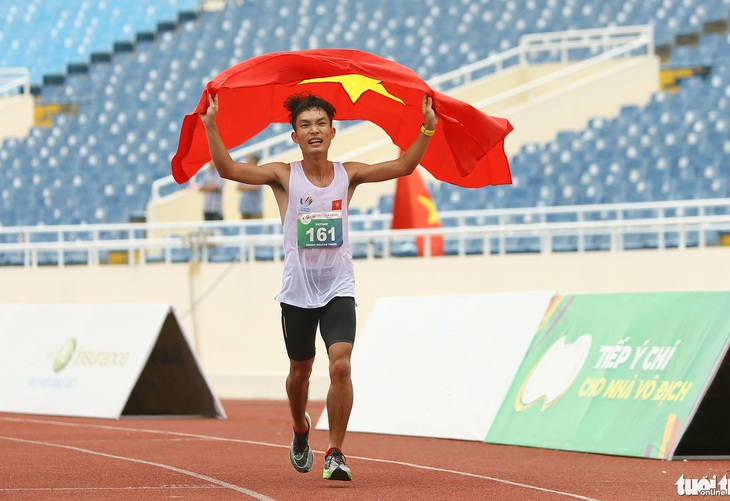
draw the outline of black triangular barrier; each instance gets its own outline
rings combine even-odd
[[[145,415],[177,415],[212,417],[223,417],[223,412],[220,404],[211,391],[197,360],[187,342],[172,309],[167,316],[148,360],[122,412],[122,416]]]

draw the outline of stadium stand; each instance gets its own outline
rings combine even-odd
[[[0,43],[4,49],[0,53],[0,67],[28,67],[34,84],[42,83],[44,77],[66,74],[69,65],[88,62],[96,53],[108,53],[116,42],[133,41],[139,32],[155,31],[159,23],[177,20],[179,11],[196,10],[199,0],[138,0],[132,3],[121,0],[103,0],[98,2],[87,0],[30,0],[25,1],[7,1],[0,3]]]
[[[0,146],[0,222],[3,226],[127,222],[143,215],[152,181],[169,173],[169,160],[175,151],[181,118],[194,107],[204,83],[235,62],[266,52],[321,47],[351,47],[370,51],[409,66],[426,79],[515,46],[523,34],[613,25],[653,24],[667,70],[690,69],[685,78],[677,78],[673,88],[656,94],[647,107],[626,106],[617,118],[596,117],[582,130],[563,132],[548,144],[528,144],[511,159],[514,186],[469,190],[443,184],[432,188],[439,210],[485,209],[701,198],[730,196],[730,139],[727,115],[730,86],[728,17],[730,0],[699,1],[637,0],[592,4],[544,0],[460,1],[445,5],[434,0],[393,2],[344,0],[328,5],[304,1],[229,1],[221,11],[201,10],[197,0],[179,0],[126,2],[109,0],[61,2],[56,10],[37,0],[31,2],[7,1],[0,6],[2,29],[0,66],[31,66],[33,78],[43,75],[43,83],[37,88],[37,108],[60,109],[44,126],[36,126],[25,139],[5,139]],[[360,208],[364,212],[390,213],[393,197],[383,197],[377,208]],[[270,137],[287,129],[279,123],[263,132],[257,139]]]

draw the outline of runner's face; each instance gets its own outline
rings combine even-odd
[[[295,143],[299,144],[303,152],[315,152],[320,151],[324,152],[328,151],[331,141],[335,134],[335,130],[331,125],[329,118],[325,112],[319,108],[312,108],[302,112],[297,118],[296,125],[296,129],[292,134],[292,138]]]

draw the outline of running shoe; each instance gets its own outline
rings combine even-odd
[[[352,479],[352,475],[350,469],[345,465],[346,458],[339,449],[331,449],[325,458],[323,476],[324,479],[332,480],[351,481]]]
[[[310,472],[313,464],[313,453],[309,445],[308,439],[311,428],[311,419],[308,413],[305,412],[305,417],[308,427],[306,434],[300,435],[295,432],[290,448],[290,459],[292,464],[296,470],[302,473]]]

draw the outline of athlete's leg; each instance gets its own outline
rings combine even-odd
[[[356,326],[355,304],[354,298],[346,297],[339,297],[334,299],[325,307],[320,320],[320,330],[328,350],[330,385],[327,397],[327,405],[330,439],[329,447],[341,449],[344,439],[353,403],[353,390],[351,378],[351,356],[354,342]]]
[[[351,378],[351,368],[350,361],[353,344],[346,342],[337,342],[330,346],[328,351],[329,359],[330,386],[327,396],[327,406],[330,438],[328,447],[341,449],[344,439],[353,403],[353,390]]]
[[[290,364],[289,373],[286,380],[286,389],[295,430],[302,435],[308,431],[308,426],[305,416],[308,399],[309,383],[315,356],[315,340],[318,321],[318,312],[312,310],[296,307],[282,303],[282,328]]]
[[[290,360],[290,366],[289,373],[286,380],[286,391],[294,424],[293,429],[300,434],[305,434],[308,430],[308,425],[305,418],[305,414],[308,402],[309,382],[313,364],[314,358],[304,361],[300,361]]]

